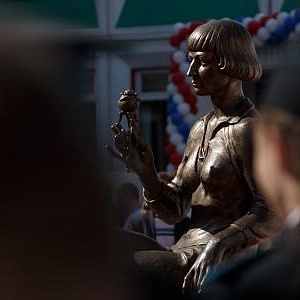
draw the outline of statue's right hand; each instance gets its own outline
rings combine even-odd
[[[128,134],[124,128],[118,123],[115,123],[117,124],[111,126],[111,128],[114,134],[114,143],[119,153],[121,160],[124,160],[127,155],[128,155],[128,151],[131,145],[130,144],[130,139]]]
[[[114,135],[114,144],[117,150],[117,151],[110,146],[106,144],[106,150],[113,156],[122,162],[126,164],[127,164],[128,149],[129,149],[130,144],[130,140],[128,135],[124,128],[118,123],[114,124],[116,125],[111,125],[111,129]]]
[[[148,171],[154,168],[154,163],[153,154],[150,146],[142,141],[142,139],[133,132],[130,137],[130,133],[123,128],[119,123],[115,123],[117,124],[111,126],[112,131],[114,135],[114,143],[117,151],[108,146],[107,145],[107,150],[115,157],[124,163],[125,163],[126,167],[139,175],[144,175],[148,173]]]

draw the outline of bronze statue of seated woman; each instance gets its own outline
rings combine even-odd
[[[132,127],[128,132],[118,123],[112,127],[117,152],[112,153],[138,175],[144,188],[144,209],[150,209],[159,217],[169,223],[175,223],[183,219],[191,207],[191,229],[168,251],[161,250],[141,251],[135,253],[135,259],[142,268],[156,269],[183,285],[184,290],[199,291],[207,273],[221,262],[248,247],[259,243],[261,240],[277,234],[281,228],[281,223],[268,206],[254,184],[252,173],[251,131],[257,112],[249,99],[243,95],[242,81],[256,81],[261,77],[262,71],[250,36],[243,26],[231,20],[211,21],[196,28],[190,36],[188,46],[190,64],[187,76],[191,77],[194,90],[198,96],[210,95],[213,106],[213,110],[195,123],[190,132],[182,161],[173,180],[168,184],[159,179],[154,164],[154,159],[150,146],[143,142],[136,118],[132,123]]]

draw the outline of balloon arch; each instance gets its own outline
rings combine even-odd
[[[197,27],[207,21],[194,21],[187,24],[177,23],[174,26],[174,34],[170,37],[169,42],[174,48],[174,52],[171,59],[169,82],[167,86],[168,99],[167,108],[167,123],[166,130],[168,138],[165,151],[169,160],[166,170],[170,172],[174,171],[180,164],[188,136],[191,127],[199,117],[197,106],[197,98],[190,86],[190,81],[185,75],[188,69],[189,65],[187,58],[187,45],[186,41],[191,32]],[[254,17],[242,17],[236,20],[242,24],[249,32],[253,39],[255,47],[259,48],[266,44],[271,45],[276,45],[287,39],[292,40],[300,39],[300,7],[288,13],[286,12],[279,12],[268,15],[259,13]]]

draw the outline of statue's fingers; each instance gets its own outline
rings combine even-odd
[[[121,154],[115,151],[111,146],[107,145],[106,144],[105,149],[110,155],[111,155],[121,161],[124,162],[124,159]]]
[[[190,269],[186,276],[185,275],[182,287],[182,293],[184,294],[188,294],[191,290],[191,281],[192,273],[195,271],[192,269]]]
[[[207,276],[211,269],[211,268],[212,267],[208,266],[203,269],[199,278],[199,282],[197,284],[198,290],[198,294],[200,293],[203,287],[203,285]]]
[[[201,265],[201,268],[198,273],[197,275],[197,279],[195,280],[194,281],[194,290],[198,292],[198,294],[201,290],[201,284],[203,276],[204,269]]]
[[[220,250],[216,252],[215,253],[215,254],[211,261],[210,266],[218,266],[223,260],[225,252],[225,250]]]
[[[119,122],[115,124],[116,128],[118,129],[119,133],[126,133],[125,129],[122,127],[121,122],[120,124]]]
[[[182,293],[185,294],[187,290],[187,280],[188,282],[187,276],[185,276],[182,286]]]
[[[199,285],[201,274],[202,268],[203,268],[202,264],[197,268],[196,268],[193,279],[192,284],[193,282],[193,286],[192,287],[193,291],[197,291]]]
[[[118,123],[117,123],[113,125],[111,125],[111,129],[115,135],[121,134],[120,133],[120,129],[118,125]]]

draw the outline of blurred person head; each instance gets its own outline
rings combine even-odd
[[[102,280],[105,275],[105,230],[100,212],[104,209],[101,200],[105,193],[104,185],[98,171],[99,167],[94,158],[84,133],[84,117],[78,103],[80,80],[79,74],[80,58],[77,46],[66,39],[62,39],[56,31],[40,24],[30,24],[22,22],[1,21],[0,26],[0,186],[0,250],[1,261],[0,277],[4,279],[0,283],[0,299],[93,299],[101,297]]]
[[[139,191],[136,185],[132,183],[128,182],[125,183],[121,184],[117,189],[117,204],[120,211],[123,219],[125,218],[131,213],[142,206],[139,197]]]
[[[300,88],[299,84],[300,72],[300,68],[279,69],[267,93],[265,102],[261,111],[261,117],[256,127],[255,134],[255,173],[258,183],[265,194],[268,200],[276,210],[278,214],[285,218],[300,204],[300,160],[299,156],[300,150]]]

